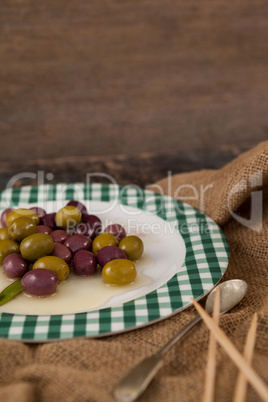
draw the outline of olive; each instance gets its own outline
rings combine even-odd
[[[133,235],[125,237],[121,240],[119,244],[119,248],[125,252],[127,256],[128,259],[134,261],[139,259],[142,255],[144,250],[144,246],[142,240],[138,237]]]
[[[51,295],[56,292],[57,287],[58,283],[58,279],[57,275],[53,272],[49,270],[43,269],[36,269],[28,272],[24,275],[21,281],[22,286],[24,291],[29,294],[35,296],[47,296]]]
[[[69,239],[70,235],[64,230],[63,230],[57,229],[59,230],[55,230],[50,233],[50,236],[53,238],[54,242],[63,244],[68,237]]]
[[[0,240],[8,240],[9,238],[8,232],[8,228],[6,227],[2,227],[4,228],[0,228]]]
[[[76,226],[74,230],[74,234],[82,234],[88,236],[89,238],[93,240],[96,236],[102,232],[102,227],[101,223],[96,222],[92,224],[88,222],[82,222]]]
[[[123,226],[119,224],[111,224],[107,226],[104,231],[105,232],[113,234],[118,240],[120,242],[125,236],[126,238],[126,232]]]
[[[100,249],[106,246],[118,246],[119,243],[115,236],[109,233],[103,233],[99,235],[93,240],[92,247],[92,249],[93,253],[97,256]]]
[[[20,217],[27,217],[31,219],[37,225],[38,225],[40,220],[37,214],[33,211],[29,209],[25,209],[21,208],[22,209],[16,209],[9,212],[6,217],[6,222],[7,226],[10,226],[12,222],[16,219]]]
[[[37,225],[36,230],[37,233],[42,233],[49,234],[53,231],[52,230],[49,226],[43,225]]]
[[[82,217],[81,213],[79,209],[73,206],[66,206],[62,208],[56,213],[55,220],[55,222],[58,227],[65,229],[69,229],[75,226],[81,222],[81,217]]]
[[[54,242],[50,235],[43,233],[35,233],[23,239],[20,245],[20,250],[22,257],[31,262],[33,262],[44,256],[51,254],[53,250],[54,246]]]
[[[56,214],[57,213],[48,213],[50,214],[46,214],[41,220],[42,225],[44,225],[50,227],[52,230],[56,228],[55,218]]]
[[[80,222],[74,229],[74,230],[73,234],[78,235],[84,235],[91,238],[92,232],[93,234],[93,230],[88,223]]]
[[[78,275],[84,276],[88,276],[94,274],[96,270],[97,264],[97,260],[95,256],[92,252],[85,250],[80,250],[80,251],[76,253],[73,259],[73,266],[74,272]]]
[[[102,272],[102,276],[105,283],[111,285],[124,285],[132,283],[135,279],[137,275],[135,264],[131,261],[126,259],[115,259],[110,261],[103,267]]]
[[[84,234],[88,236],[93,240],[97,235],[101,234],[103,230],[101,220],[95,215],[82,213],[82,222],[77,228],[81,225],[83,230],[83,225],[86,229],[87,227],[87,233],[80,232],[82,233],[80,234]],[[79,234],[78,230],[76,233]]]
[[[60,243],[54,243],[54,247],[53,251],[51,255],[54,256],[58,257],[65,261],[68,264],[70,264],[72,260],[72,255],[69,249],[64,245]]]
[[[24,274],[28,271],[28,264],[26,260],[24,260],[20,254],[12,253],[5,257],[3,261],[3,269],[8,278],[22,278]]]
[[[70,270],[68,265],[65,261],[58,257],[54,256],[46,256],[39,259],[35,262],[33,266],[33,270],[38,269],[45,269],[54,272],[57,276],[59,281],[62,281],[66,279],[68,275]]]
[[[92,244],[92,240],[86,236],[82,235],[73,235],[66,239],[66,240],[64,243],[65,246],[71,251],[72,255],[76,254],[78,251],[83,250],[90,250]]]
[[[6,240],[1,240],[0,243],[0,265],[2,265],[2,263],[5,257],[10,254],[15,253],[19,253],[20,249],[18,243],[14,242],[16,241],[8,240],[8,239]]]
[[[31,207],[30,210],[31,210],[37,214],[40,219],[40,220],[46,215],[46,211],[43,208],[39,207]]]
[[[8,228],[8,234],[11,240],[14,240],[20,242],[26,237],[31,235],[32,234],[36,233],[36,224],[30,218],[26,217],[22,217],[15,219]]]
[[[13,211],[13,208],[8,208],[4,210],[1,215],[1,225],[2,227],[6,227],[7,226],[6,222],[6,218],[9,212]]]
[[[67,206],[73,206],[80,210],[80,211],[82,214],[87,213],[87,209],[84,204],[81,203],[81,202],[74,200],[69,201],[66,205]]]
[[[127,259],[125,252],[117,247],[113,246],[104,246],[98,253],[98,257],[97,255],[98,262],[101,268],[103,268],[106,263],[114,259]]]

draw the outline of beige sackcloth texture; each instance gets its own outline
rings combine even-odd
[[[258,325],[253,367],[268,385],[268,238],[268,142],[264,142],[218,171],[206,170],[173,176],[170,180],[164,179],[157,183],[158,191],[171,192],[196,207],[202,209],[221,226],[230,244],[230,262],[223,280],[238,278],[246,280],[249,286],[248,293],[240,304],[228,314],[220,318],[220,325],[241,352],[254,311],[258,313]],[[93,401],[108,402],[114,400],[112,394],[116,384],[137,363],[154,352],[191,319],[197,314],[193,306],[185,311],[153,325],[126,333],[98,339],[75,339],[37,345],[30,345],[4,339],[0,340],[0,401],[11,402],[30,402],[34,401],[51,402]],[[165,358],[164,364],[149,387],[139,401],[192,402],[201,401],[203,389],[209,333],[204,323],[200,323],[184,341],[176,345]],[[237,369],[222,349],[218,347],[217,355],[216,402],[231,402],[237,376]],[[250,402],[261,400],[249,385],[246,400]],[[257,222],[261,205],[258,201],[260,195],[263,201],[262,222]],[[250,220],[248,227],[237,221],[237,216]],[[249,212],[251,203],[253,206],[251,216]]]

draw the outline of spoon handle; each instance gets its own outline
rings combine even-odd
[[[193,327],[199,323],[202,319],[200,315],[197,315],[189,322],[179,331],[162,347],[158,353],[159,353],[162,358],[172,347],[190,331]]]
[[[162,360],[163,356],[185,335],[199,322],[203,319],[199,315],[194,318],[188,323],[172,338],[157,352],[151,356],[143,360],[130,371],[121,381],[116,388],[114,395],[118,402],[130,402],[134,401],[143,393],[150,383],[162,365],[163,361]]]

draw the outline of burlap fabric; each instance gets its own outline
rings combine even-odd
[[[220,319],[220,325],[237,347],[242,350],[253,313],[258,312],[258,324],[253,366],[262,378],[268,383],[268,310],[267,306],[268,264],[268,210],[267,206],[268,162],[268,141],[241,156],[219,171],[203,171],[177,175],[171,178],[171,192],[197,207],[201,208],[221,225],[230,243],[231,256],[229,266],[223,279],[241,278],[247,281],[249,289],[245,298],[234,310]],[[0,401],[11,402],[52,401],[113,401],[112,393],[115,386],[125,373],[142,359],[154,352],[191,319],[197,312],[192,308],[154,325],[127,333],[100,339],[76,339],[38,345],[27,345],[20,342],[5,340],[0,340]],[[183,401],[188,402],[201,400],[203,388],[209,332],[203,322],[181,343],[176,345],[167,355],[163,366],[149,388],[139,400],[143,401]],[[238,371],[221,348],[218,348],[217,357],[216,401],[222,402],[231,401]],[[248,402],[260,400],[254,390],[249,386],[247,398]],[[168,179],[158,182],[158,191],[168,192]],[[237,220],[239,216],[249,221],[248,227]],[[263,201],[263,213],[259,214],[261,206],[260,195]],[[193,185],[196,190],[193,199],[193,189]],[[201,203],[201,191],[204,195]]]

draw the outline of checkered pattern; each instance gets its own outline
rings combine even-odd
[[[9,206],[17,206],[22,203],[33,203],[40,205],[45,201],[68,200],[72,199],[106,201],[116,200],[122,204],[148,211],[175,225],[183,237],[186,247],[186,257],[182,268],[177,274],[161,287],[150,293],[133,301],[125,303],[120,306],[83,313],[66,315],[46,316],[32,316],[16,315],[4,313],[0,314],[0,337],[11,339],[42,342],[46,341],[76,337],[97,337],[124,331],[150,324],[167,317],[180,311],[191,304],[191,298],[198,299],[205,295],[220,280],[228,265],[229,253],[227,240],[221,230],[216,223],[199,211],[189,205],[165,196],[142,190],[134,186],[120,186],[95,183],[88,185],[80,183],[69,185],[63,184],[34,187],[27,186],[3,191],[0,195],[0,212]]]

